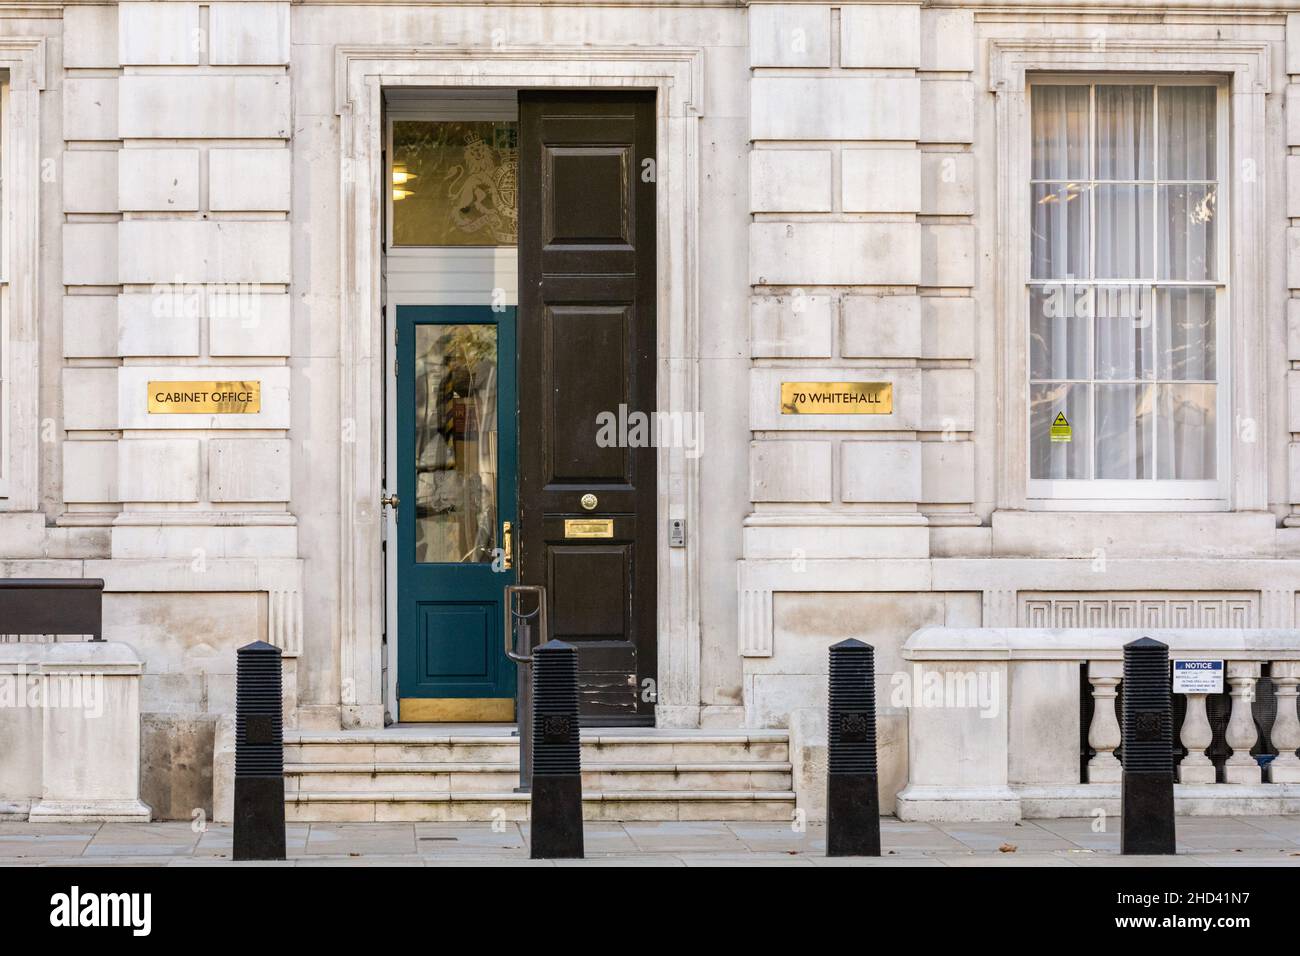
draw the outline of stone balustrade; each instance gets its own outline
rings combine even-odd
[[[1222,659],[1231,707],[1223,734],[1229,753],[1220,773],[1210,752],[1214,734],[1208,694],[1188,694],[1176,752],[1176,809],[1183,814],[1274,814],[1300,811],[1300,717],[1297,713],[1297,689],[1300,684],[1300,631],[1276,629],[1071,629],[930,627],[913,632],[905,644],[909,747],[907,787],[898,795],[897,814],[903,820],[1015,820],[1024,817],[1097,816],[1119,812],[1121,734],[1116,705],[1122,690],[1122,645],[1144,635],[1168,643],[1171,659]],[[1278,708],[1271,727],[1260,729],[1252,709],[1266,664]],[[1250,755],[1264,755],[1263,732],[1278,754],[1270,760]],[[1081,700],[1081,668],[1084,664],[1091,701]],[[1085,718],[1088,753],[1080,754]]]

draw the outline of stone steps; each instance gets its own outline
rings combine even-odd
[[[519,782],[517,765],[501,763],[411,763],[299,763],[286,770],[286,786],[291,792],[392,790],[399,791],[498,792],[515,789]],[[598,791],[688,791],[711,790],[736,791],[779,791],[791,789],[791,764],[770,761],[746,763],[702,764],[588,763],[583,766],[583,789]]]
[[[286,818],[294,822],[527,820],[530,796],[514,792],[518,782],[518,741],[505,733],[447,733],[402,728],[387,731],[318,733],[290,731],[285,740]],[[781,731],[588,731],[582,734],[584,817],[589,820],[789,820],[795,805],[786,733]]]
[[[527,794],[508,793],[375,791],[369,792],[319,792],[286,794],[286,821],[291,822],[368,822],[373,821],[462,822],[502,820],[521,821],[529,818],[530,800]],[[795,808],[794,792],[734,791],[617,791],[583,792],[583,816],[586,821],[753,820],[789,821]]]

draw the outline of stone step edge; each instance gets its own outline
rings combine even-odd
[[[510,735],[416,734],[337,732],[287,731],[284,736],[285,745],[313,746],[318,745],[365,745],[418,746],[443,744],[462,745],[484,744],[492,746],[517,746],[519,737]],[[582,745],[587,746],[639,744],[643,745],[684,744],[789,743],[789,734],[785,731],[754,730],[734,733],[729,735],[719,734],[696,735],[680,734],[631,735],[623,734],[593,734],[583,731],[580,735]]]
[[[463,792],[434,791],[428,792],[378,791],[374,792],[338,791],[286,792],[286,802],[296,804],[316,802],[325,803],[482,802],[529,802],[532,796],[527,793],[503,792]],[[692,802],[697,801],[741,801],[745,802],[774,801],[793,803],[797,797],[793,791],[699,791],[666,790],[662,791],[583,791],[583,802],[656,801]]]
[[[373,774],[396,773],[518,773],[518,763],[448,762],[411,762],[386,763],[302,762],[284,763],[285,775],[298,775],[308,773],[368,773]],[[790,762],[768,761],[721,763],[682,763],[672,764],[627,762],[611,763],[583,763],[582,772],[627,773],[771,772],[776,773],[793,773],[793,766]]]

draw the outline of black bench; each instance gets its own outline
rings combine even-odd
[[[103,579],[57,578],[23,579],[0,579],[0,635],[80,635],[89,634],[92,641],[102,641],[102,611]]]

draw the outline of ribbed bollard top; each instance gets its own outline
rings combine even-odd
[[[536,648],[533,653],[533,775],[580,775],[580,752],[577,649],[572,645],[555,639]]]
[[[874,647],[855,639],[847,639],[829,648],[829,719],[828,734],[829,772],[834,773],[873,774],[877,772],[874,655]]]
[[[236,776],[266,776],[283,775],[282,661],[280,648],[258,640],[237,649],[236,699]]]
[[[1123,674],[1123,692],[1122,761],[1124,770],[1139,772],[1170,772],[1172,768],[1172,724],[1168,645],[1150,638],[1142,638],[1124,645]]]

